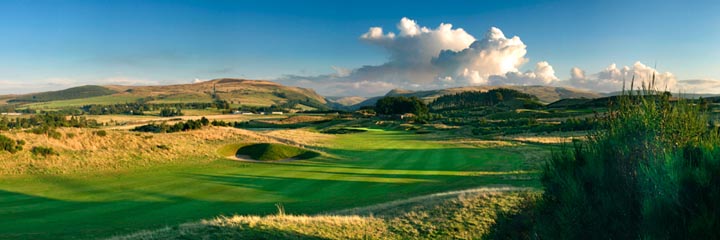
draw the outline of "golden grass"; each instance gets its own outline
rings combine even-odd
[[[305,115],[294,115],[296,116],[291,116],[286,118],[275,120],[265,120],[261,122],[263,122],[273,124],[294,124],[320,121],[327,120],[334,118],[334,116],[327,116]]]
[[[129,166],[147,166],[162,162],[169,162],[182,156],[203,154],[203,143],[194,148],[199,142],[196,137],[185,134],[176,134],[171,137],[167,135],[137,134],[115,131],[108,131],[107,136],[102,137],[93,134],[91,129],[59,129],[64,137],[60,139],[54,139],[41,135],[19,132],[8,135],[14,139],[23,139],[28,143],[24,148],[29,149],[35,146],[43,146],[50,147],[60,152],[60,156],[44,158],[34,156],[27,151],[23,151],[12,155],[1,155],[8,160],[0,162],[2,175],[12,175],[34,173],[44,173],[59,174],[82,170],[88,171],[99,170],[115,170],[125,168]],[[160,144],[170,148],[169,150],[159,149]],[[75,134],[72,138],[68,138],[68,133]]]
[[[210,113],[206,115],[197,114],[199,115],[191,115],[171,117],[164,117],[141,115],[99,115],[87,116],[88,119],[92,119],[104,124],[108,125],[110,129],[131,129],[137,126],[153,123],[167,122],[168,123],[175,123],[180,121],[193,120],[197,120],[205,117],[210,120],[214,120],[230,122],[242,122],[259,119],[270,119],[277,120],[285,118],[287,116],[251,115],[225,114],[214,114],[207,112],[203,113]]]
[[[314,132],[309,131],[302,129],[284,129],[282,130],[276,130],[272,131],[264,132],[264,135],[270,137],[274,138],[278,141],[293,145],[306,146],[327,146],[336,136],[329,134],[325,134]]]
[[[21,139],[27,142],[23,151],[13,154],[5,152],[0,152],[0,174],[5,176],[40,173],[45,174],[61,174],[79,172],[96,172],[120,170],[135,167],[146,167],[159,164],[186,161],[190,159],[197,161],[208,161],[225,157],[218,154],[217,150],[224,145],[235,143],[283,143],[297,145],[310,145],[321,142],[324,138],[316,133],[304,133],[300,130],[296,130],[289,133],[273,133],[267,134],[229,127],[214,127],[210,126],[199,130],[185,132],[156,134],[152,133],[138,133],[119,130],[107,130],[107,136],[98,136],[92,133],[98,129],[58,128],[63,137],[59,139],[50,138],[45,135],[38,135],[21,131],[3,132],[3,134],[13,139]],[[59,152],[61,156],[53,156],[45,158],[32,155],[28,150],[35,146],[51,147]],[[294,139],[299,136],[305,136],[299,142]]]
[[[280,207],[277,215],[261,216],[221,216],[213,219],[150,231],[143,231],[128,235],[110,238],[117,240],[144,239],[479,239],[488,234],[500,214],[516,212],[521,202],[536,195],[531,189],[507,188],[483,188],[434,194],[360,208],[351,209],[320,215],[286,215]]]
[[[501,140],[512,141],[526,142],[530,143],[551,144],[556,144],[569,143],[575,140],[584,140],[588,138],[583,135],[550,135],[546,136],[536,135],[513,135],[511,136],[502,136],[497,138]]]

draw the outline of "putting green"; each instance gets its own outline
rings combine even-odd
[[[288,213],[310,214],[368,205],[438,192],[493,185],[505,185],[537,187],[540,183],[533,177],[539,165],[534,161],[527,161],[522,153],[529,151],[544,151],[536,147],[472,148],[465,145],[419,140],[417,135],[399,132],[369,131],[370,132],[338,136],[332,147],[322,150],[335,157],[323,157],[300,161],[269,163],[252,163],[218,159],[210,164],[196,165],[188,164],[157,167],[120,174],[104,174],[77,176],[29,176],[18,178],[7,178],[0,180],[0,238],[96,238],[128,233],[143,229],[152,229],[224,214],[270,214],[276,212],[275,203],[282,203]]]

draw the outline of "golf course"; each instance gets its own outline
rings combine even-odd
[[[404,131],[388,131],[370,128],[367,132],[336,135],[320,146],[308,147],[323,153],[320,156],[304,160],[267,162],[253,162],[233,160],[219,155],[210,161],[181,161],[132,170],[64,175],[23,175],[4,178],[0,185],[0,238],[46,239],[89,238],[100,238],[126,234],[146,229],[153,229],[225,215],[244,214],[264,215],[276,213],[280,204],[288,214],[319,214],[442,192],[482,187],[539,187],[537,176],[544,156],[549,153],[547,147],[498,141],[475,141],[445,140]]]

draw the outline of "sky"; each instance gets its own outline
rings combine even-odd
[[[649,82],[654,75],[660,88],[687,93],[720,93],[720,1],[538,1],[384,1],[119,1],[3,0],[0,4],[0,94],[37,92],[90,84],[148,85],[186,83],[224,77],[271,80],[290,85],[312,88],[324,95],[341,96],[370,96],[381,95],[394,88],[417,90],[474,85],[539,85],[566,86],[602,92],[616,91],[633,78],[638,82]]]

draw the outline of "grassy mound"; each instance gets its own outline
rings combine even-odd
[[[322,133],[331,134],[347,134],[358,133],[367,132],[367,129],[359,128],[331,128],[333,129],[329,129],[321,131]]]
[[[242,147],[237,150],[236,155],[241,155],[248,156],[253,159],[263,161],[273,161],[293,158],[296,159],[307,159],[319,156],[319,153],[296,147],[281,144],[265,143],[261,143],[257,144],[254,144]]]
[[[510,229],[515,225],[508,225],[506,216],[514,214],[523,208],[525,203],[537,199],[538,193],[532,192],[489,189],[485,191],[463,191],[447,194],[437,194],[405,200],[394,203],[375,205],[348,213],[317,215],[286,215],[280,207],[278,214],[265,216],[250,215],[222,216],[212,219],[149,231],[142,231],[134,234],[114,237],[115,240],[152,239],[477,239],[488,238],[495,239],[521,238],[525,236],[503,235],[501,230]]]

